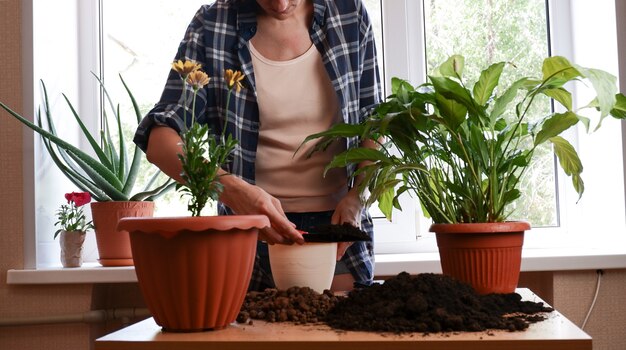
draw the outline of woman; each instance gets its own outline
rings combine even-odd
[[[208,124],[212,132],[221,133],[227,90],[220,80],[225,69],[241,70],[245,76],[244,89],[234,95],[229,107],[228,132],[238,139],[239,145],[223,173],[233,175],[220,177],[225,189],[220,198],[220,213],[263,214],[269,217],[272,226],[261,232],[262,239],[269,244],[303,244],[303,238],[298,230],[325,223],[350,223],[373,235],[371,220],[350,177],[354,168],[330,172],[324,177],[324,168],[334,155],[347,147],[354,147],[361,141],[355,138],[308,157],[306,148],[294,153],[306,136],[327,129],[337,122],[358,123],[380,102],[380,84],[371,24],[361,0],[233,0],[219,1],[201,8],[190,24],[175,59],[192,60],[201,63],[204,71],[212,78],[210,84],[199,91],[195,108],[199,122]],[[147,159],[179,182],[182,169],[177,154],[181,152],[179,134],[183,125],[184,100],[181,96],[182,83],[176,72],[171,72],[160,101],[139,125],[134,142],[147,153]],[[343,243],[338,246],[338,263],[332,289],[349,290],[354,282],[370,284],[373,277],[373,247],[371,243],[359,242],[353,244]],[[273,285],[269,271],[266,243],[260,241],[250,290],[260,290]]]

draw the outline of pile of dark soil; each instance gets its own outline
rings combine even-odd
[[[539,322],[545,318],[539,313],[554,311],[541,303],[522,301],[520,294],[492,294],[483,296],[476,294],[472,287],[449,277],[437,274],[421,274],[413,277],[407,273],[402,273],[382,283],[351,292],[348,297],[340,300],[326,316],[324,321],[334,328],[349,330],[395,332],[416,332],[483,331],[489,329],[501,329],[515,331],[526,329],[530,323]]]
[[[348,223],[344,223],[342,224],[336,224],[320,225],[310,229],[308,234],[304,234],[303,236],[306,242],[346,242],[367,241],[371,241],[371,237],[366,233],[358,228]]]
[[[248,292],[237,321],[243,323],[256,319],[272,322],[314,323],[323,322],[336,329],[347,330],[389,332],[397,333],[412,332],[430,333],[441,332],[483,331],[490,329],[501,329],[513,331],[525,330],[530,324],[546,319],[542,313],[554,311],[541,303],[522,301],[519,293],[478,295],[471,286],[444,275],[436,274],[423,274],[412,276],[404,272],[381,283],[354,290],[346,296],[338,296],[327,290],[322,295],[307,287],[292,287],[287,290],[267,289],[263,292]]]
[[[267,289],[263,292],[248,292],[240,312],[237,318],[237,322],[242,323],[249,322],[250,319],[255,319],[264,320],[270,322],[292,322],[301,324],[310,323],[317,323],[324,319],[329,310],[340,300],[331,292],[327,290],[320,294],[308,287],[292,287],[286,290]]]

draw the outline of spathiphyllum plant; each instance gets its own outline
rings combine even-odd
[[[0,101],[0,107],[6,110],[9,114],[40,135],[51,158],[63,174],[82,191],[90,193],[91,197],[98,202],[115,201],[151,201],[168,191],[174,185],[170,180],[160,184],[156,184],[160,171],[156,168],[154,175],[142,191],[136,191],[135,186],[140,167],[142,151],[131,142],[132,160],[126,148],[127,144],[123,136],[121,118],[118,107],[111,101],[102,81],[96,77],[110,106],[110,110],[116,120],[114,126],[117,133],[117,140],[113,137],[110,129],[106,109],[99,137],[94,137],[86,127],[72,104],[67,97],[63,95],[72,115],[92,149],[94,157],[58,136],[57,132],[51,113],[46,86],[41,81],[44,97],[43,105],[45,117],[45,124],[42,119],[41,110],[37,113],[36,124],[17,113]],[[139,122],[142,116],[134,97],[122,77],[119,76],[133,106],[137,122]]]
[[[605,117],[626,118],[626,97],[617,91],[615,77],[601,70],[580,67],[561,57],[551,57],[544,60],[542,70],[536,77],[524,77],[508,85],[501,83],[500,77],[504,69],[515,69],[514,65],[504,62],[495,63],[484,70],[474,86],[468,86],[463,77],[464,59],[461,55],[451,57],[429,76],[427,82],[417,87],[397,78],[392,79],[392,93],[385,102],[381,103],[364,123],[357,125],[340,124],[326,131],[309,136],[305,142],[318,139],[316,150],[324,149],[329,143],[338,138],[359,136],[364,139],[380,140],[381,145],[378,149],[354,148],[337,155],[327,168],[343,167],[351,163],[368,162],[356,173],[363,176],[361,191],[369,190],[368,206],[378,200],[380,209],[390,220],[393,207],[400,209],[398,196],[406,191],[418,198],[425,213],[437,223],[503,222],[510,214],[506,207],[520,197],[519,183],[532,161],[538,146],[547,143],[551,145],[561,167],[570,178],[577,193],[582,196],[584,186],[581,174],[583,167],[575,149],[561,134],[577,124],[582,124],[588,131],[597,129]],[[581,81],[596,93],[588,104],[574,109],[570,87],[572,81]],[[539,95],[545,95],[563,108],[546,115],[529,115]],[[595,123],[580,113],[585,108],[597,116]]]
[[[179,156],[183,170],[181,175],[185,183],[176,184],[177,189],[183,197],[188,197],[188,209],[193,216],[199,216],[209,200],[217,201],[223,189],[223,185],[219,181],[219,170],[237,145],[237,140],[230,135],[226,136],[226,124],[228,117],[228,110],[230,99],[233,89],[238,91],[242,88],[241,81],[245,77],[238,71],[226,70],[224,78],[228,88],[228,94],[226,104],[223,129],[221,135],[213,135],[206,124],[197,123],[195,112],[195,103],[198,90],[202,88],[209,83],[210,79],[206,73],[201,70],[201,65],[192,61],[179,61],[172,63],[172,68],[180,75],[184,87],[183,92],[184,104],[187,105],[187,86],[192,90],[192,103],[191,122],[187,123],[187,114],[185,110],[185,124],[187,128],[181,132],[182,144],[182,152]]]

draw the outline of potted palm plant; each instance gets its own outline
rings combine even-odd
[[[360,190],[369,192],[368,206],[377,201],[382,212],[390,219],[393,207],[401,209],[397,196],[407,192],[419,199],[423,212],[435,222],[430,229],[436,233],[443,272],[470,283],[481,293],[505,293],[514,291],[518,281],[524,232],[531,227],[527,222],[507,222],[510,213],[507,207],[520,196],[519,184],[540,145],[550,143],[562,169],[572,180],[575,189],[581,196],[585,188],[581,177],[582,165],[575,148],[560,134],[580,122],[589,130],[591,120],[579,114],[582,109],[596,110],[599,115],[597,126],[608,115],[622,119],[626,118],[626,96],[617,93],[616,79],[604,71],[576,66],[563,57],[550,57],[544,60],[539,77],[522,77],[506,87],[500,80],[503,69],[515,67],[507,62],[496,63],[483,70],[477,82],[470,87],[463,78],[464,58],[455,54],[445,62],[420,86],[414,87],[406,81],[396,78],[392,79],[392,95],[377,107],[370,117],[361,125],[338,125],[329,130],[309,136],[306,141],[319,139],[314,151],[320,151],[337,138],[357,136],[382,141],[379,149],[354,148],[337,155],[327,168],[341,167],[351,163],[369,162],[355,174],[363,177]],[[574,108],[568,82],[588,81],[596,94],[589,104],[579,109]],[[529,115],[540,94],[546,96],[562,106],[563,111],[541,116]],[[477,269],[468,267],[475,256],[487,264]],[[494,275],[486,275],[486,268],[493,269]],[[498,241],[494,242],[489,237],[495,232]]]
[[[224,187],[219,181],[218,171],[227,160],[238,142],[230,135],[226,136],[226,124],[221,135],[213,135],[207,126],[197,123],[193,111],[189,123],[185,120],[186,129],[181,134],[183,152],[179,156],[183,170],[182,177],[185,182],[177,184],[178,191],[188,199],[188,208],[192,217],[122,218],[117,227],[130,232],[131,242],[138,282],[147,305],[155,320],[165,331],[190,332],[224,328],[234,321],[243,303],[253,269],[259,230],[269,226],[269,219],[262,215],[201,216],[202,210],[209,200],[217,201]],[[183,82],[183,100],[190,94],[192,110],[198,90],[209,83],[209,77],[200,69],[200,65],[192,61],[176,61],[172,68],[179,73]],[[243,77],[239,71],[226,70],[224,80],[229,88],[226,105],[226,112],[233,90],[239,91]]]
[[[93,136],[86,127],[68,97],[63,95],[73,116],[91,147],[94,157],[58,136],[51,111],[46,87],[42,80],[44,119],[39,111],[37,115],[36,123],[20,115],[0,101],[0,106],[16,119],[40,135],[51,158],[63,174],[82,191],[90,194],[94,201],[90,204],[99,255],[99,262],[104,266],[120,266],[133,265],[130,243],[127,232],[117,230],[116,225],[119,218],[126,216],[152,216],[154,209],[153,201],[175,185],[169,180],[157,185],[159,173],[158,168],[145,188],[141,191],[136,191],[135,185],[139,171],[142,154],[139,148],[130,144],[131,159],[123,136],[119,107],[113,103],[101,79],[96,77],[104,92],[115,120],[113,132],[118,134],[116,139],[112,134],[106,112],[99,138]],[[141,119],[141,113],[133,95],[122,77],[119,76],[133,106],[137,122]]]

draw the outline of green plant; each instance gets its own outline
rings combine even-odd
[[[20,115],[0,101],[0,107],[41,136],[44,144],[50,156],[62,173],[79,188],[83,191],[89,192],[96,201],[132,201],[153,200],[174,186],[170,180],[158,186],[153,186],[161,172],[157,170],[142,192],[133,193],[141,161],[141,150],[132,144],[133,152],[132,161],[129,162],[126,143],[123,137],[121,119],[119,113],[119,106],[115,106],[106,90],[102,81],[96,77],[103,90],[116,121],[117,142],[114,142],[110,130],[107,115],[105,110],[103,127],[100,133],[100,144],[88,130],[82,121],[74,107],[65,94],[63,96],[82,132],[95,154],[95,158],[57,136],[56,128],[52,118],[46,86],[42,81],[44,104],[43,104],[47,127],[42,122],[41,109],[37,112],[37,125]],[[138,123],[141,118],[141,113],[133,95],[121,76],[119,76],[132,103]]]
[[[173,63],[172,67],[180,76],[183,83],[183,97],[185,106],[187,97],[185,86],[190,86],[193,92],[191,120],[190,126],[181,133],[182,143],[182,154],[178,155],[183,167],[182,177],[185,183],[178,183],[175,188],[184,196],[188,197],[188,210],[195,216],[200,216],[202,210],[210,199],[217,201],[223,189],[223,185],[218,180],[220,176],[218,172],[238,143],[231,135],[225,136],[228,108],[233,89],[241,89],[240,81],[244,78],[240,71],[225,70],[225,80],[228,87],[228,92],[225,111],[224,124],[221,135],[217,136],[210,133],[208,125],[197,123],[195,113],[195,103],[198,90],[208,84],[210,78],[201,69],[200,64],[192,61],[178,61]],[[187,114],[185,109],[185,126],[187,126]]]
[[[506,207],[520,196],[519,182],[531,163],[536,149],[542,144],[550,143],[562,169],[569,175],[578,194],[582,196],[584,185],[581,177],[582,165],[575,149],[560,133],[581,122],[589,132],[591,120],[578,113],[583,109],[600,111],[595,131],[608,114],[620,119],[626,118],[626,97],[617,92],[615,77],[601,70],[578,67],[562,57],[551,57],[544,60],[541,78],[524,77],[507,86],[500,86],[500,77],[504,69],[512,64],[502,62],[493,64],[482,72],[480,78],[470,90],[463,78],[464,58],[455,54],[441,65],[427,82],[415,88],[405,81],[397,78],[392,79],[392,95],[379,105],[364,123],[357,125],[340,124],[326,131],[308,136],[305,142],[320,138],[313,151],[324,150],[334,139],[346,137],[381,140],[380,149],[356,148],[350,149],[336,156],[327,168],[342,167],[352,163],[368,162],[355,175],[363,175],[360,191],[370,190],[367,206],[378,200],[380,209],[390,220],[393,207],[400,209],[398,196],[406,191],[418,198],[426,215],[437,223],[504,222],[510,214]],[[589,81],[596,95],[589,104],[579,109],[573,109],[572,96],[565,83],[576,81]],[[529,118],[528,112],[540,95],[548,96],[563,107],[564,111]]]
[[[92,198],[88,192],[73,192],[64,194],[68,204],[63,204],[56,213],[58,219],[55,225],[59,225],[61,228],[56,231],[53,238],[56,238],[60,232],[64,231],[68,232],[77,231],[85,232],[90,229],[94,228],[92,221],[86,221],[86,218],[82,210],[82,206],[90,202]]]

